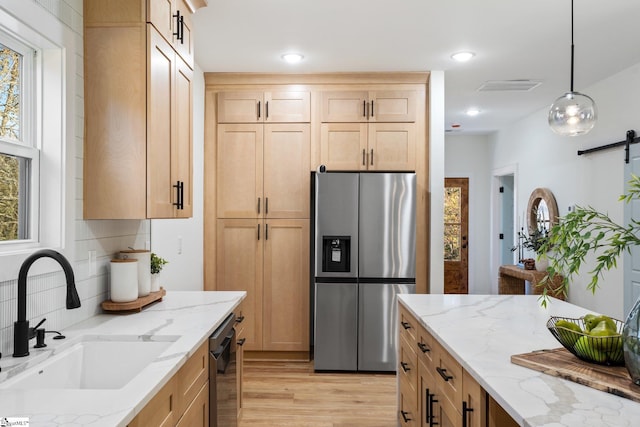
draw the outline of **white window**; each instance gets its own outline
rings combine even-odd
[[[34,102],[36,98],[34,80],[34,58],[36,51],[0,30],[0,245],[6,246],[21,241],[37,241],[38,198],[39,148],[35,130],[36,118],[34,114]]]

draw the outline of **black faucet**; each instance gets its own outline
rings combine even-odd
[[[67,284],[66,307],[68,309],[79,308],[81,304],[75,285],[74,273],[70,264],[66,258],[58,252],[48,249],[44,249],[38,251],[27,257],[20,268],[18,280],[18,318],[14,325],[14,350],[13,357],[23,357],[29,355],[29,339],[33,337],[30,333],[29,323],[26,319],[27,277],[28,272],[32,264],[40,258],[47,257],[52,258],[60,264],[65,274]]]

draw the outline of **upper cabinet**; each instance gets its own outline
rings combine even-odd
[[[84,159],[84,219],[132,219],[190,217],[192,213],[192,160],[193,74],[192,67],[156,25],[149,22],[152,16],[164,16],[175,13],[173,7],[183,2],[147,0],[84,0],[85,124]]]
[[[306,91],[298,92],[294,91],[260,92],[244,91],[240,92],[221,92],[218,97],[218,123],[310,123],[310,93]]]
[[[193,69],[194,59],[194,49],[192,25],[192,10],[185,0],[146,0],[147,4],[147,22],[151,23],[155,27],[165,40],[167,40],[189,67]]]
[[[326,91],[322,93],[322,99],[321,122],[415,122],[417,94],[413,91],[391,90],[381,91]]]

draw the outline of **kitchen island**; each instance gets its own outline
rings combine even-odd
[[[0,361],[0,386],[28,368],[58,354],[73,345],[84,336],[137,336],[152,342],[154,337],[173,337],[174,341],[152,362],[145,367],[121,389],[45,389],[19,390],[12,388],[0,389],[0,417],[28,417],[31,426],[76,426],[85,425],[110,427],[127,425],[205,342],[210,335],[240,303],[246,297],[246,292],[212,292],[184,291],[167,293],[163,300],[145,308],[140,313],[126,314],[100,314],[63,331],[67,338],[63,340],[53,340],[47,335],[47,347],[42,349],[30,349],[30,356],[22,358],[3,357]],[[29,343],[32,348],[35,340]]]
[[[548,426],[636,426],[640,421],[640,403],[511,363],[510,356],[545,349],[562,347],[546,328],[546,321],[553,315],[578,318],[590,311],[560,300],[551,298],[547,308],[543,308],[537,295],[405,295],[398,295],[400,303],[462,367],[519,425],[535,427]]]

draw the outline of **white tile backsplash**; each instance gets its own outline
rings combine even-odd
[[[60,22],[73,30],[80,41],[77,45],[76,60],[76,69],[73,84],[75,93],[74,99],[67,100],[76,104],[76,113],[74,127],[75,138],[72,142],[75,146],[76,158],[75,165],[75,202],[73,212],[67,213],[75,216],[74,232],[75,238],[74,259],[70,261],[74,269],[77,290],[82,304],[79,309],[66,310],[66,280],[62,271],[38,276],[29,277],[27,287],[27,317],[33,327],[42,318],[48,319],[43,326],[48,330],[64,331],[69,326],[84,320],[101,312],[100,304],[108,298],[109,260],[121,250],[129,247],[144,248],[146,242],[150,240],[150,225],[148,220],[106,220],[86,221],[82,219],[82,198],[84,113],[83,84],[82,19],[82,0],[24,0],[36,3],[58,18]],[[13,351],[13,324],[17,319],[17,279],[0,282],[0,353],[9,358]],[[96,275],[89,275],[88,250],[96,250]]]

